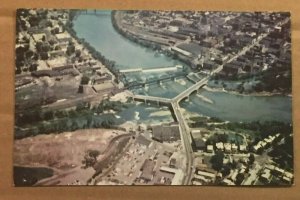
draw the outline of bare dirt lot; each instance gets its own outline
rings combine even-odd
[[[95,150],[100,152],[99,159],[108,153],[107,147],[110,147],[111,140],[116,136],[125,134],[126,132],[118,130],[104,129],[86,129],[84,130],[79,130],[72,132],[67,132],[59,134],[39,135],[34,137],[30,137],[15,141],[14,146],[14,166],[39,167],[47,167],[54,170],[54,174],[52,177],[39,181],[36,185],[58,185],[78,184],[83,185],[87,183],[88,179],[90,179],[95,172],[95,170],[91,167],[84,169],[82,161],[83,161],[87,151]]]

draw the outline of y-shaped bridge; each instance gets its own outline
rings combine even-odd
[[[132,95],[133,98],[136,99],[144,100],[145,102],[149,101],[153,101],[160,102],[166,104],[170,104],[175,116],[176,120],[179,124],[182,141],[181,141],[185,149],[187,161],[186,166],[186,175],[183,181],[184,186],[185,185],[189,184],[192,177],[193,169],[192,167],[193,163],[193,152],[191,144],[192,142],[189,127],[185,120],[180,108],[179,103],[181,100],[190,95],[195,91],[207,84],[210,77],[216,73],[220,72],[223,68],[224,65],[231,62],[237,58],[256,45],[263,39],[268,36],[269,33],[264,33],[253,40],[251,44],[245,47],[232,57],[226,62],[221,65],[218,65],[215,70],[212,71],[208,76],[197,82],[182,92],[172,99],[157,97],[141,95]],[[290,20],[287,19],[277,24],[278,25],[282,25],[288,22]]]

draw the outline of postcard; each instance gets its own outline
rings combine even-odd
[[[291,20],[289,12],[172,11],[152,10],[118,10],[18,9],[16,17],[15,76],[15,115],[13,169],[15,186],[92,185],[204,185],[227,186],[293,186],[294,176],[292,101],[291,37]]]

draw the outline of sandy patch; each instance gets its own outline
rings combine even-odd
[[[158,112],[154,112],[149,115],[151,117],[157,117],[170,115],[170,112],[168,111],[156,111]]]
[[[60,176],[60,178],[54,177],[56,181],[59,180],[63,184],[73,184],[73,181],[79,180],[82,185],[93,175],[94,171],[92,168],[83,169],[82,166],[83,166],[82,162],[87,150],[96,150],[100,152],[100,154],[104,152],[112,138],[125,133],[124,131],[108,129],[87,129],[83,130],[79,130],[72,132],[67,132],[59,134],[40,135],[26,138],[14,141],[14,165],[23,166],[34,166],[38,167],[41,166],[55,169],[60,172],[54,176]],[[51,181],[53,176],[50,181],[44,184],[58,184]]]

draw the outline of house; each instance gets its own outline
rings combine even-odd
[[[222,150],[223,152],[224,146],[222,142],[218,142],[220,143],[216,143],[216,146],[217,150]]]
[[[207,179],[214,180],[216,178],[216,174],[211,172],[204,171],[200,170],[198,170],[196,174],[200,176],[205,177]]]
[[[224,143],[225,154],[226,153],[231,153],[231,144],[229,143]]]
[[[231,149],[232,153],[236,153],[238,149],[238,147],[234,142],[231,146]]]
[[[246,152],[247,150],[247,149],[246,145],[242,144],[240,145],[239,146],[239,150],[242,152]]]
[[[282,180],[286,183],[290,184],[294,181],[293,180],[294,175],[292,173],[285,171],[283,175]]]
[[[213,145],[207,145],[207,152],[209,153],[213,153]]]
[[[271,176],[271,170],[266,168],[265,168],[263,172],[264,173],[262,173],[260,178],[265,182],[269,183],[271,179],[272,174]]]

